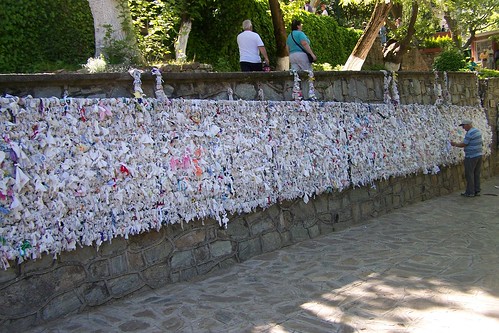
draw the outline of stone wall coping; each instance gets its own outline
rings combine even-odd
[[[37,74],[0,74],[0,84],[17,83],[26,83],[37,84],[43,82],[53,83],[56,82],[77,82],[81,83],[87,81],[115,80],[124,81],[133,81],[133,78],[127,73],[97,73],[93,74],[81,73],[41,73]],[[262,79],[289,78],[292,72],[286,71],[273,72],[212,72],[208,73],[204,72],[167,72],[162,74],[164,81],[182,80],[189,81],[201,79],[206,81],[235,80],[240,81],[246,79]],[[321,71],[313,73],[315,77],[340,76],[345,77],[362,75],[363,76],[379,76],[384,74],[380,71],[349,71],[345,72],[333,71]],[[152,81],[156,78],[148,71],[145,71],[141,76],[141,80]],[[300,70],[299,75],[308,75],[308,73]]]
[[[71,85],[83,85],[90,84],[95,81],[100,81],[107,80],[124,82],[133,81],[133,78],[127,73],[97,73],[93,74],[81,73],[41,73],[37,74],[0,74],[0,86],[6,87],[13,84],[24,84],[30,86],[42,85],[59,83]],[[254,72],[250,73],[244,72],[167,72],[162,74],[164,83],[202,80],[206,82],[236,81],[240,82],[283,79],[289,79],[290,75],[290,71],[276,71],[274,72]],[[362,76],[365,77],[381,77],[385,76],[383,71],[318,71],[313,73],[315,78],[345,78]],[[415,77],[427,76],[434,72],[427,72],[407,71],[405,72],[396,72],[399,77]],[[155,78],[150,71],[144,71],[141,77],[142,82],[153,82]],[[475,73],[467,72],[448,72],[448,75],[456,75],[461,76],[476,75]],[[302,77],[308,77],[308,73],[300,70],[299,75]]]

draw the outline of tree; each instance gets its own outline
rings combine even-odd
[[[385,22],[392,31],[392,38],[388,40],[384,47],[383,52],[384,65],[386,69],[393,71],[399,70],[403,55],[410,49],[412,40],[416,31],[415,27],[419,9],[419,5],[418,1],[401,1],[394,2],[387,0],[377,0],[374,10],[364,32],[346,63],[343,70],[361,70],[363,64],[378,34],[381,27]],[[404,17],[404,5],[411,3],[411,10],[409,15],[406,15],[409,19],[407,24],[402,21],[402,25],[395,24],[395,19]],[[388,20],[390,15],[393,20]],[[364,4],[370,1],[363,1]],[[347,1],[342,2],[347,4]]]
[[[453,40],[456,46],[460,49],[464,49],[468,48],[476,33],[482,31],[499,27],[499,2],[496,0],[440,0],[437,3],[442,10]],[[468,37],[464,45],[460,45],[460,39],[465,33]]]
[[[392,6],[392,2],[388,0],[382,0],[376,2],[372,15],[362,35],[358,41],[347,61],[343,67],[343,70],[347,70],[356,71],[361,70],[367,56],[378,35],[379,31],[387,17]],[[352,2],[356,1],[345,1],[342,2],[345,4]]]
[[[334,17],[337,21],[340,26],[347,27],[351,27],[364,28],[366,23],[369,19],[372,14],[375,5],[373,2],[369,3],[360,2],[355,4],[351,3],[347,5],[341,5],[339,0],[333,0],[330,6],[331,8],[330,15]]]
[[[276,70],[289,70],[289,56],[286,45],[286,32],[283,15],[278,0],[269,0],[269,5],[271,12],[272,19],[274,30],[274,35],[276,43],[276,49],[277,63]]]
[[[92,13],[94,21],[95,47],[95,56],[97,57],[102,53],[102,49],[104,46],[104,40],[108,31],[106,27],[110,27],[112,35],[111,37],[117,40],[121,40],[126,39],[126,29],[123,28],[123,16],[126,15],[126,12],[123,13],[123,7],[119,5],[123,2],[119,0],[88,0]]]
[[[192,27],[192,21],[200,18],[203,14],[209,0],[182,0],[178,1],[172,0],[165,0],[168,6],[180,19],[180,26],[177,39],[175,43],[175,55],[177,60],[186,60],[186,50],[189,37]]]
[[[192,27],[192,22],[188,13],[184,12],[181,16],[181,23],[179,31],[177,40],[175,44],[175,58],[178,60],[186,60],[186,51],[189,35],[191,31]]]
[[[411,41],[414,35],[415,31],[415,26],[419,8],[418,2],[414,1],[411,7],[411,11],[409,23],[405,32],[398,40],[394,39],[388,41],[385,46],[384,49],[383,57],[385,65],[385,68],[390,70],[395,71],[399,70],[402,60],[403,55],[409,50]],[[403,7],[401,5],[396,7],[402,9],[393,17],[403,17],[401,15]],[[400,27],[396,27],[397,30]]]

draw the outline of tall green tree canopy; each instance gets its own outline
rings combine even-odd
[[[472,40],[476,33],[491,30],[499,29],[499,1],[495,0],[437,0],[438,7],[442,12],[452,34],[453,40],[458,47],[468,48]],[[459,38],[466,41],[464,45],[459,45]]]
[[[422,14],[427,26],[432,27],[433,17],[440,15],[446,19],[456,45],[461,48],[458,41],[467,37],[468,41],[464,47],[468,46],[476,32],[498,26],[498,18],[499,2],[495,0],[476,1],[454,0],[431,1],[425,0],[412,1],[402,0],[395,1],[385,0],[341,0],[341,4],[366,4],[375,3],[375,9],[366,29],[344,67],[348,70],[360,70],[368,51],[371,47],[376,33],[381,26],[381,22],[386,21],[389,27],[394,31],[395,43],[388,46],[384,53],[385,63],[390,62],[397,63],[405,50],[414,42],[413,37],[418,35],[418,31],[428,32],[424,22],[418,17],[420,8],[424,8]],[[404,24],[400,27],[395,27],[389,16],[396,17],[402,17]],[[389,11],[375,10],[384,6],[391,6]],[[404,15],[403,8],[412,8],[409,15]]]

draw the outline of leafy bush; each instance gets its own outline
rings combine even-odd
[[[140,56],[139,51],[134,47],[130,46],[135,42],[129,38],[117,40],[112,37],[114,32],[111,25],[104,25],[105,30],[106,28],[106,33],[103,40],[103,44],[102,51],[108,63],[112,65],[116,65],[121,64],[126,66],[134,64],[140,64]]]
[[[484,78],[499,77],[499,70],[485,69],[480,69],[478,73],[480,78]]]
[[[455,49],[451,49],[443,52],[435,58],[433,65],[433,69],[439,71],[458,71],[466,68],[466,62],[464,54],[460,51]]]
[[[454,48],[455,46],[453,41],[451,37],[449,36],[436,36],[438,37],[433,37],[427,38],[422,42],[421,47],[424,48],[440,48],[445,49]]]
[[[163,1],[128,0],[128,2],[139,47],[146,62],[151,63],[163,62],[169,59],[174,52],[174,44],[180,19],[174,15],[171,6]]]
[[[1,0],[0,5],[0,55],[0,73],[28,73],[55,69],[80,67],[89,57],[95,54],[93,20],[88,1],[62,0]]]

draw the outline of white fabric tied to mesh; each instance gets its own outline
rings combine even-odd
[[[396,106],[400,104],[400,98],[398,90],[397,79],[397,73],[395,72],[391,72],[383,70],[384,76],[384,103],[387,104],[392,104]]]
[[[156,76],[155,81],[155,95],[158,100],[164,102],[164,101],[168,101],[168,98],[165,93],[163,87],[163,83],[162,74],[159,68],[155,67],[153,67],[151,71],[152,75]]]
[[[134,81],[133,80],[134,97],[139,98],[143,97],[142,83],[141,79],[141,75],[144,71],[137,69],[133,68],[128,71],[131,76],[133,77]]]
[[[297,71],[295,70],[290,70],[291,76],[292,74],[294,78],[293,81],[293,87],[292,96],[293,100],[297,101],[301,101],[303,97],[303,95],[301,89],[301,83],[300,85],[301,80]]]
[[[492,136],[484,112],[476,107],[404,105],[297,101],[253,101],[171,100],[167,103],[145,97],[139,107],[135,98],[88,99],[80,98],[0,98],[0,112],[2,136],[0,140],[0,165],[4,176],[0,181],[0,260],[6,269],[9,260],[41,257],[42,252],[54,255],[82,246],[99,245],[116,237],[123,237],[160,228],[165,224],[186,223],[195,219],[214,218],[224,227],[228,221],[227,214],[248,213],[259,207],[266,208],[280,201],[301,198],[306,201],[324,192],[341,191],[348,187],[372,184],[376,180],[419,172],[436,173],[439,166],[458,163],[463,159],[462,150],[450,148],[449,141],[462,139],[464,132],[457,126],[456,119],[469,118],[483,133],[485,142],[489,145]]]
[[[314,74],[312,70],[306,72],[308,72],[308,78],[309,88],[308,99],[311,101],[317,101],[317,98],[315,92],[315,88],[314,83],[315,79]]]

